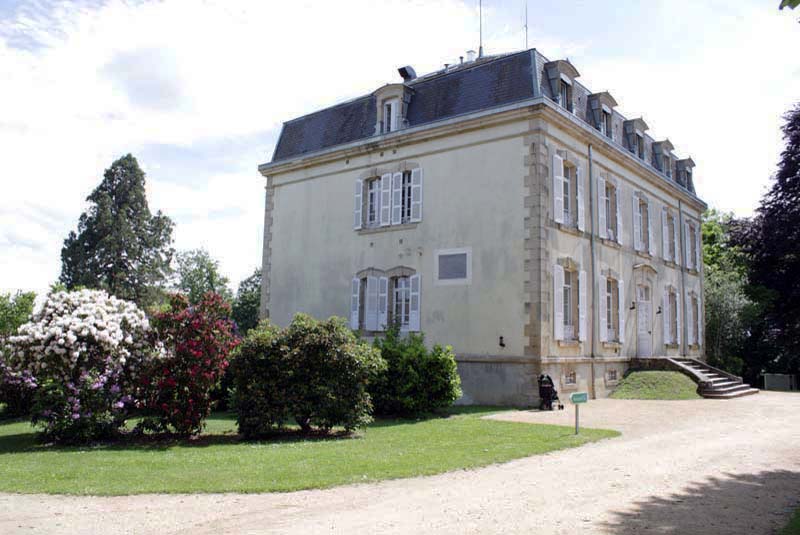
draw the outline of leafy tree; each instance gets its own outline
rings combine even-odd
[[[211,292],[218,294],[226,301],[230,301],[232,297],[231,291],[228,287],[229,279],[220,273],[218,261],[212,258],[208,252],[202,249],[196,249],[177,253],[177,274],[176,289],[186,295],[192,305],[200,302],[206,293]]]
[[[72,231],[64,243],[61,254],[62,266],[60,280],[69,289],[80,287],[104,289],[115,296],[142,304],[148,303],[152,298],[153,290],[162,285],[168,275],[173,251],[171,247],[174,222],[159,211],[154,215],[150,213],[145,194],[145,175],[134,157],[129,154],[117,160],[105,171],[103,180],[87,199],[91,207],[80,216],[77,232]]]
[[[783,132],[786,143],[772,186],[762,199],[755,217],[751,220],[738,221],[732,228],[732,243],[741,249],[747,266],[748,286],[747,291],[750,297],[762,306],[764,324],[753,330],[752,350],[760,353],[760,371],[772,371],[786,373],[798,373],[800,369],[800,256],[798,252],[800,248],[800,103],[787,114]]]
[[[782,0],[779,9],[783,9],[784,7],[788,7],[792,9],[794,9],[800,5],[800,0]]]
[[[242,281],[239,285],[235,299],[233,303],[233,318],[236,322],[241,334],[244,335],[258,324],[259,318],[260,297],[261,283],[261,269],[257,268],[252,275]]]
[[[0,339],[14,334],[18,328],[29,320],[33,311],[33,307],[36,296],[35,292],[18,292],[14,295],[10,294],[0,294]]]

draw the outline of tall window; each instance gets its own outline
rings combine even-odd
[[[607,238],[611,240],[617,240],[617,219],[616,214],[618,198],[617,197],[617,188],[610,181],[606,180],[605,183],[605,196],[606,232]]]
[[[409,277],[395,277],[392,280],[393,291],[392,289],[392,309],[391,322],[396,324],[402,329],[408,329],[410,309],[410,282]]]
[[[644,139],[641,134],[636,134],[636,144],[638,157],[643,161],[645,157],[645,148]]]
[[[572,86],[563,80],[561,80],[560,83],[560,96],[559,94],[560,103],[563,107],[569,111],[573,111],[572,96]]]
[[[675,233],[676,222],[675,217],[672,213],[668,213],[667,218],[667,234],[666,238],[668,247],[668,256],[672,261],[676,261],[676,244],[675,239],[676,231]]]
[[[663,172],[669,177],[673,176],[672,175],[672,169],[671,160],[669,156],[667,155],[663,155],[662,166],[663,164]]]
[[[617,280],[610,278],[606,278],[606,318],[607,340],[612,341],[619,340],[619,284]]]
[[[668,296],[669,302],[669,343],[676,344],[678,340],[678,316],[679,312],[677,304],[677,295],[675,291],[670,291]]]
[[[692,294],[691,300],[692,316],[692,323],[689,327],[692,331],[692,339],[697,346],[701,345],[700,336],[700,332],[699,323],[700,325],[699,306],[698,299],[696,294]]]
[[[601,133],[610,139],[613,138],[612,133],[612,114],[602,109],[601,114]]]
[[[402,176],[401,207],[401,223],[405,224],[409,222],[411,218],[412,194],[412,182],[411,171],[405,171]]]
[[[688,227],[689,233],[689,237],[687,246],[689,254],[690,262],[689,267],[694,269],[698,269],[697,249],[695,245],[697,238],[697,230],[694,224],[690,223]]]
[[[564,301],[564,338],[570,340],[575,338],[575,333],[574,302],[576,301],[573,296],[573,286],[577,286],[575,279],[575,272],[564,270]]]
[[[568,224],[572,224],[572,204],[571,191],[575,170],[565,162],[563,168],[563,221]]]
[[[384,133],[388,133],[398,129],[396,124],[397,118],[397,100],[389,100],[384,103],[383,112],[383,119]]]
[[[644,251],[650,251],[650,245],[649,237],[650,231],[650,226],[648,204],[646,200],[638,198],[637,209],[634,215],[636,219],[635,230],[636,234],[635,239],[638,245],[637,250]]]
[[[379,225],[380,211],[380,179],[376,177],[377,178],[371,179],[367,182],[366,213],[367,211],[366,224],[369,227],[373,227]]]

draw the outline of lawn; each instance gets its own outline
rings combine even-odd
[[[486,408],[455,409],[450,416],[418,420],[380,420],[351,437],[316,439],[286,433],[266,441],[244,442],[235,434],[235,421],[231,415],[215,414],[209,420],[206,432],[199,440],[191,442],[133,443],[84,447],[56,447],[37,444],[33,430],[26,422],[0,422],[0,492],[117,495],[147,493],[242,492],[287,491],[440,473],[453,470],[477,467],[575,446],[618,435],[616,431],[585,429],[576,437],[571,427],[505,422],[480,418],[499,410]]]
[[[697,393],[697,384],[686,376],[678,372],[666,371],[632,371],[624,377],[610,397],[617,399],[662,400],[675,400],[702,399]]]
[[[788,524],[779,532],[779,535],[800,535],[800,507],[794,513]]]

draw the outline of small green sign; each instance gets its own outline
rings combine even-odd
[[[588,393],[584,392],[577,392],[570,395],[570,401],[575,404],[587,403],[588,399]]]

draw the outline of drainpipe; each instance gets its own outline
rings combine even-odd
[[[685,285],[685,273],[684,266],[678,266],[681,273],[681,287],[682,319],[683,317],[682,327],[681,346],[682,356],[687,356],[688,354],[687,343],[688,325],[686,325],[686,312],[687,308]],[[681,258],[684,265],[686,265],[686,261],[685,230],[683,218],[682,202],[679,198],[678,202],[679,208],[679,232],[681,247]]]
[[[590,210],[590,240],[591,262],[591,286],[592,318],[590,366],[591,373],[590,390],[592,399],[596,399],[595,380],[595,369],[596,343],[595,328],[598,323],[596,320],[599,313],[597,306],[595,295],[596,276],[595,261],[595,233],[594,200],[595,199],[594,190],[596,186],[596,182],[593,178],[593,158],[592,145],[588,143],[588,153],[589,167],[588,172],[590,184],[589,192]]]

